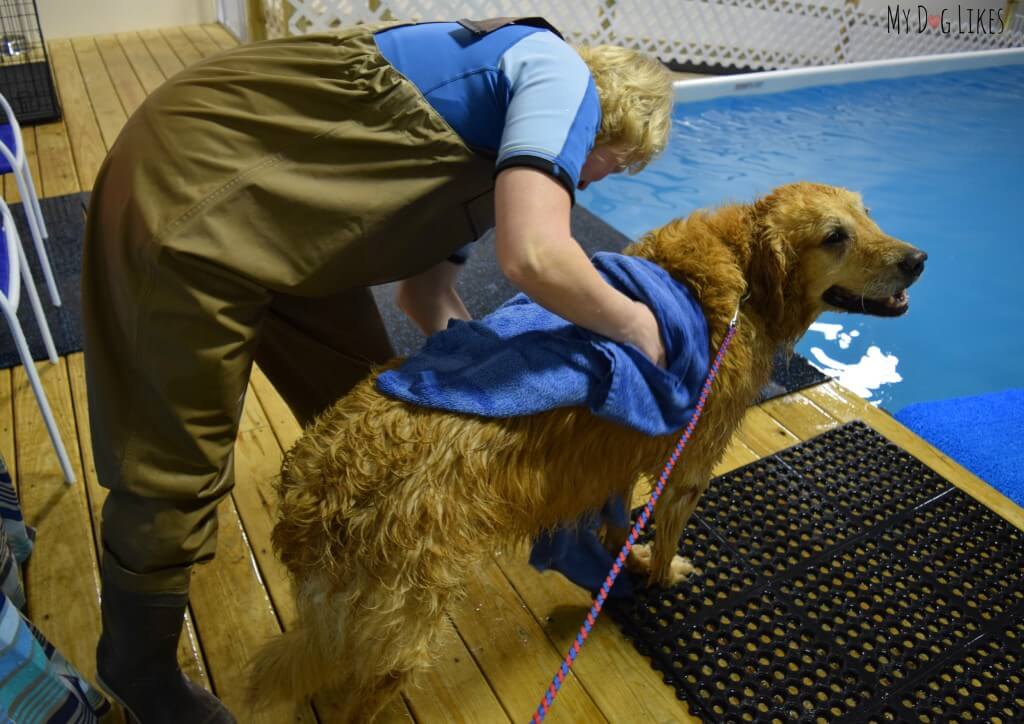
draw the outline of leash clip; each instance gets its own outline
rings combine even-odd
[[[750,292],[748,290],[740,299],[737,304],[736,310],[730,322],[730,327],[736,327],[738,324],[740,310],[741,306],[750,296]]]

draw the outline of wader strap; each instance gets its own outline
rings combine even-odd
[[[481,20],[460,19],[458,23],[478,36],[484,36],[501,28],[510,25],[522,25],[543,28],[552,32],[564,40],[563,35],[552,25],[542,17],[501,17]]]

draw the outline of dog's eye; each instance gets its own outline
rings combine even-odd
[[[824,246],[835,246],[842,245],[849,238],[847,233],[843,228],[838,228],[833,230],[826,236],[822,242]]]

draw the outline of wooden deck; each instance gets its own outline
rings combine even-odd
[[[267,636],[293,624],[294,608],[282,566],[275,560],[268,541],[273,519],[272,478],[277,474],[283,453],[299,433],[297,424],[266,378],[255,372],[237,444],[237,487],[221,507],[218,558],[194,572],[190,621],[179,654],[189,675],[216,692],[243,722],[331,722],[333,702],[322,698],[297,709],[283,705],[255,717],[244,706],[244,663]],[[66,487],[23,368],[0,371],[0,446],[16,479],[27,521],[38,528],[38,544],[26,571],[30,617],[88,678],[94,677],[94,649],[100,630],[97,556],[100,506],[104,493],[96,478],[91,451],[82,354],[38,366],[80,482]],[[453,616],[454,635],[424,687],[408,693],[388,711],[388,722],[523,722],[529,718],[582,620],[589,597],[554,574],[536,575],[521,556],[495,558],[472,583],[467,605]],[[221,26],[201,26],[50,42],[51,56],[64,112],[63,122],[23,129],[42,196],[56,196],[90,189],[100,163],[127,117],[162,80],[194,61],[236,43]],[[831,383],[751,409],[719,472],[744,464],[855,418],[863,420],[1023,529],[1024,511],[899,425],[890,416]],[[675,722],[691,720],[687,709],[611,623],[600,622],[549,717],[552,722]],[[2,189],[9,202],[18,200],[10,175]]]

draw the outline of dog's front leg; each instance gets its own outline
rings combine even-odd
[[[685,486],[680,493],[665,501],[665,507],[657,513],[657,531],[654,542],[653,560],[650,571],[650,584],[665,587],[672,587],[683,581],[695,570],[690,560],[677,554],[680,539],[707,485],[703,486]]]
[[[641,544],[633,547],[628,564],[631,571],[648,575],[650,583],[664,587],[671,587],[683,581],[695,570],[690,560],[677,554],[679,540],[703,493],[707,489],[709,477],[703,469],[692,468],[680,471],[669,480],[655,513],[657,530],[653,544]]]

